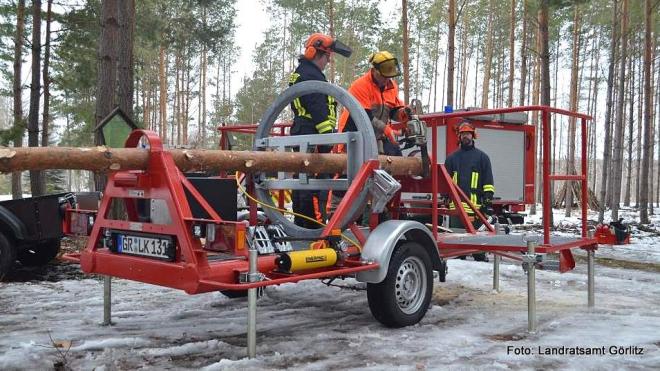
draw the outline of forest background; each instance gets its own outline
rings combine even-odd
[[[442,111],[444,107],[504,107],[541,104],[588,113],[595,118],[588,131],[589,177],[593,197],[601,204],[601,212],[611,207],[615,219],[621,204],[638,207],[643,224],[660,200],[660,115],[659,0],[407,0],[382,2],[371,0],[260,0],[270,21],[265,25],[255,16],[253,29],[242,27],[241,33],[265,28],[251,54],[250,67],[239,57],[241,50],[252,48],[237,31],[237,10],[250,12],[242,0],[44,0],[0,0],[0,146],[88,146],[96,143],[94,126],[117,105],[141,126],[158,132],[169,147],[217,148],[219,126],[255,122],[286,85],[308,34],[324,31],[351,46],[355,53],[349,58],[336,57],[326,71],[329,80],[345,88],[368,69],[368,56],[376,50],[389,50],[399,57],[405,73],[399,81],[404,100],[421,99],[425,112]],[[11,194],[14,198],[64,190],[87,190],[93,188],[93,178],[83,171],[48,171],[0,176],[0,194]],[[553,124],[552,172],[574,172],[581,162],[575,122],[558,120]],[[561,183],[555,182],[556,197],[570,215],[574,200]],[[540,118],[533,114],[530,119],[535,125]]]

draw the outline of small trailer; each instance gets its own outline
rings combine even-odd
[[[23,266],[38,266],[45,265],[56,257],[60,250],[60,242],[63,235],[63,218],[66,208],[75,205],[76,196],[72,192],[55,194],[4,201],[0,202],[0,278],[9,273],[17,259]]]
[[[375,136],[366,113],[345,90],[327,83],[303,82],[287,89],[269,108],[256,128],[238,128],[254,135],[253,151],[305,152],[317,145],[345,145],[347,157],[344,177],[323,178],[302,172],[293,177],[287,171],[257,172],[245,176],[233,173],[196,182],[180,171],[156,134],[146,130],[133,131],[125,144],[128,149],[146,142],[149,153],[147,170],[124,170],[111,173],[98,210],[67,209],[65,219],[66,233],[90,235],[87,244],[81,253],[65,255],[66,259],[80,263],[84,272],[123,278],[183,290],[190,294],[219,291],[238,297],[257,288],[314,279],[353,277],[366,284],[369,307],[374,317],[389,328],[414,325],[423,318],[429,307],[435,271],[442,282],[446,277],[446,259],[485,251],[523,262],[532,281],[534,268],[542,264],[540,254],[560,253],[559,268],[563,273],[575,266],[570,249],[581,248],[589,252],[589,304],[593,305],[593,255],[599,241],[588,234],[586,213],[587,163],[582,161],[580,175],[554,175],[550,173],[550,114],[558,114],[578,118],[582,136],[581,159],[587,159],[586,136],[587,115],[541,106],[426,114],[408,123],[409,139],[416,143],[424,174],[392,176],[380,168]],[[496,187],[505,197],[499,200],[500,209],[513,213],[533,201],[535,158],[535,127],[524,122],[506,122],[504,114],[541,112],[544,232],[540,239],[505,233],[489,220],[452,181],[442,162],[445,155],[451,151],[453,131],[462,118],[472,119],[480,130],[493,132],[482,137],[508,135],[516,140],[506,151],[516,152],[516,160],[501,159],[495,154]],[[285,130],[275,124],[278,115],[296,98],[312,92],[332,95],[351,112],[359,131],[319,135],[287,136]],[[271,195],[289,190],[344,191],[344,196],[330,219],[319,229],[300,228],[283,212],[282,197],[276,202]],[[579,237],[559,237],[550,234],[550,182],[555,180],[578,181],[582,183],[582,231]],[[447,215],[458,217],[466,227],[464,233],[446,233],[441,220]],[[249,218],[245,222],[236,218],[236,194],[249,197]],[[450,209],[448,203],[460,204],[467,202],[484,226],[484,231],[475,230],[464,208]],[[372,212],[368,227],[358,223],[368,203]],[[377,215],[386,209],[393,217],[379,224]],[[119,204],[127,211],[117,216],[110,211]],[[265,223],[256,217],[260,209],[268,217]],[[515,167],[515,173],[497,173]],[[504,145],[495,140],[493,147]]]

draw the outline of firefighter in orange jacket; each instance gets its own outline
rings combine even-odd
[[[348,90],[358,101],[365,110],[370,119],[377,138],[379,142],[378,147],[381,154],[401,156],[401,151],[396,137],[401,135],[400,131],[392,128],[391,121],[407,122],[411,118],[412,112],[398,97],[398,86],[394,78],[402,74],[397,60],[389,51],[380,51],[375,53],[370,57],[369,62],[372,66],[368,72],[353,82]],[[356,126],[348,111],[344,109],[339,120],[339,132],[356,131]]]
[[[293,100],[291,107],[294,114],[293,124],[290,131],[290,135],[302,135],[331,133],[335,130],[336,122],[336,103],[334,97],[316,93],[302,96]],[[305,43],[305,51],[299,58],[299,64],[296,69],[291,75],[288,86],[304,81],[314,80],[328,82],[323,72],[334,52],[348,58],[352,52],[349,47],[327,35],[319,33],[313,33]],[[292,194],[292,207],[294,212],[307,216],[320,222],[324,221],[323,211],[321,207],[324,203],[320,198],[320,191],[294,190]],[[296,225],[306,228],[319,228],[320,224],[315,223],[303,218],[296,216],[294,220]],[[319,146],[315,151],[319,152],[330,152],[330,147]]]

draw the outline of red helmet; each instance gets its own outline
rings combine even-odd
[[[471,123],[467,122],[463,122],[459,125],[458,129],[458,133],[459,137],[462,132],[468,132],[472,133],[474,139],[478,138],[477,137],[476,129],[475,128]]]
[[[317,50],[326,53],[330,53],[335,52],[345,57],[349,57],[352,53],[352,49],[339,41],[327,35],[320,33],[311,34],[304,45],[305,47],[304,57],[309,60],[311,60],[316,56]]]

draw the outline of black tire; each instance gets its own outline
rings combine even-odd
[[[381,282],[376,284],[370,283],[367,286],[368,303],[372,314],[377,320],[387,327],[398,328],[413,325],[419,322],[427,312],[431,298],[433,286],[433,276],[431,260],[426,250],[419,244],[415,242],[403,241],[393,252],[385,279]]]
[[[249,291],[245,290],[234,291],[226,290],[222,290],[219,292],[228,298],[233,299],[238,298],[242,298],[247,297]]]
[[[16,253],[14,248],[7,238],[0,232],[0,280],[7,274],[10,272],[16,259]]]
[[[60,239],[52,239],[39,242],[21,251],[17,254],[17,258],[21,263],[22,265],[30,267],[46,265],[56,257],[60,250]]]
[[[481,253],[476,253],[472,254],[474,261],[483,262],[487,262],[489,261],[485,252],[479,252]]]

